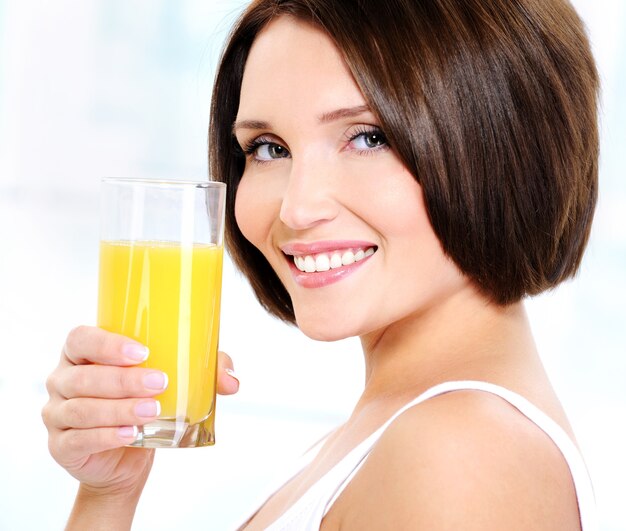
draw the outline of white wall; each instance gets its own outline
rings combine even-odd
[[[5,412],[0,423],[0,530],[61,529],[77,486],[49,457],[39,412],[46,399],[44,380],[56,362],[67,331],[77,324],[95,322],[99,179],[103,176],[199,178],[206,176],[206,129],[214,65],[225,35],[243,0],[81,0],[0,0],[0,368],[0,400]],[[363,372],[356,341],[319,345],[263,314],[242,278],[227,264],[224,287],[221,347],[233,356],[242,383],[239,395],[218,401],[217,446],[207,449],[159,452],[155,467],[139,507],[134,530],[228,529],[258,494],[269,473],[343,418],[359,393]],[[578,279],[527,304],[544,361],[569,413],[594,478],[604,531],[626,529],[622,510],[626,469],[623,420],[626,416],[626,308],[626,188],[622,168],[626,131],[626,108],[620,98],[626,94],[626,4],[621,0],[578,0],[574,2],[587,22],[603,78],[603,144],[600,203],[590,248]]]

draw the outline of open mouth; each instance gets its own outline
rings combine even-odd
[[[348,266],[361,261],[373,255],[376,251],[376,247],[365,247],[342,249],[326,252],[322,252],[314,254],[307,254],[290,256],[286,255],[292,260],[295,266],[299,271],[306,273],[326,272],[330,270]]]

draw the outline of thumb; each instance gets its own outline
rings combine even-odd
[[[234,372],[234,366],[231,357],[225,353],[220,351],[218,352],[217,373],[217,393],[223,395],[228,395],[235,394],[239,389],[239,381]]]

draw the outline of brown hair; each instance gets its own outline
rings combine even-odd
[[[598,152],[597,104],[599,79],[582,22],[568,0],[255,0],[241,16],[225,47],[214,88],[209,136],[209,158],[212,177],[228,184],[226,241],[236,265],[247,275],[263,307],[281,319],[295,322],[290,296],[262,254],[244,238],[235,221],[234,201],[245,163],[231,129],[238,110],[242,77],[249,50],[258,32],[274,17],[288,14],[323,29],[336,44],[395,152],[421,185],[430,221],[447,255],[494,302],[505,305],[553,287],[577,272],[589,235],[597,194]]]

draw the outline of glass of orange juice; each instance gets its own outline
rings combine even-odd
[[[215,413],[216,375],[223,249],[223,234],[226,186],[222,183],[202,181],[165,181],[130,179],[104,179],[102,183],[100,259],[98,309],[98,327],[127,336],[149,347],[150,354],[143,366],[162,370],[168,375],[168,387],[158,398],[162,412],[157,420],[140,428],[138,438],[131,446],[158,448],[165,447],[195,447],[212,445],[215,441],[214,419]]]

